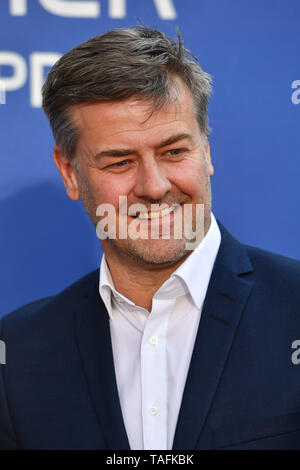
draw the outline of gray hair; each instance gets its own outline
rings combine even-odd
[[[207,137],[209,130],[207,112],[207,108],[211,90],[211,76],[204,72],[191,52],[183,46],[179,30],[177,40],[164,34],[160,31],[143,26],[138,26],[133,28],[122,28],[109,31],[99,36],[94,37],[72,49],[60,58],[54,65],[49,73],[42,89],[43,99],[43,109],[49,120],[55,141],[65,156],[74,161],[74,151],[79,133],[71,119],[70,112],[75,105],[87,102],[121,101],[133,97],[139,99],[152,101],[152,112],[162,106],[174,100],[174,90],[176,86],[175,77],[179,77],[190,91],[194,100],[195,112],[202,134]]]

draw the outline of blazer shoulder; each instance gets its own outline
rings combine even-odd
[[[52,318],[57,314],[61,315],[61,311],[68,312],[74,305],[78,305],[82,300],[97,284],[99,277],[99,270],[96,269],[65,288],[55,295],[35,300],[24,305],[3,316],[0,320],[0,323],[4,329],[4,325],[17,326],[21,327],[24,322],[28,324],[33,321],[43,318],[45,320],[48,311]]]
[[[300,276],[300,261],[295,259],[291,258],[275,253],[255,247],[247,245],[245,245],[246,248],[252,263],[254,267],[260,267],[264,266],[268,269],[276,270],[280,271],[284,271],[288,274],[290,274],[295,277]]]
[[[291,294],[294,298],[298,297],[300,302],[300,261],[261,249],[245,245],[250,259],[253,266],[256,279],[273,286],[273,289],[278,288],[281,292],[284,291],[288,294]]]

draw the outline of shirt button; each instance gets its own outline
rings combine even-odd
[[[117,302],[122,303],[123,301],[123,299],[121,297],[117,296],[116,297]]]
[[[150,344],[155,345],[157,345],[159,341],[159,338],[156,336],[151,336],[149,340]]]
[[[159,411],[157,406],[152,406],[149,411],[150,413],[150,415],[155,416],[158,414],[158,410]]]

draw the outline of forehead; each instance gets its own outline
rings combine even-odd
[[[194,110],[194,102],[191,93],[182,85],[175,100],[153,111],[153,102],[149,100],[139,100],[136,98],[131,98],[123,101],[107,102],[94,102],[77,105],[72,109],[71,117],[80,134],[78,144],[93,145],[95,140],[105,143],[115,143],[115,141],[127,143],[138,142],[144,143],[148,140],[162,139],[164,137],[168,137],[165,133],[180,132],[196,133],[198,129],[198,125]]]

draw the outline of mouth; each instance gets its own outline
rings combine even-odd
[[[139,220],[149,220],[161,218],[173,213],[174,212],[180,207],[180,204],[174,204],[168,208],[164,209],[160,211],[154,211],[139,213],[139,212],[135,215],[130,216],[132,217]]]

